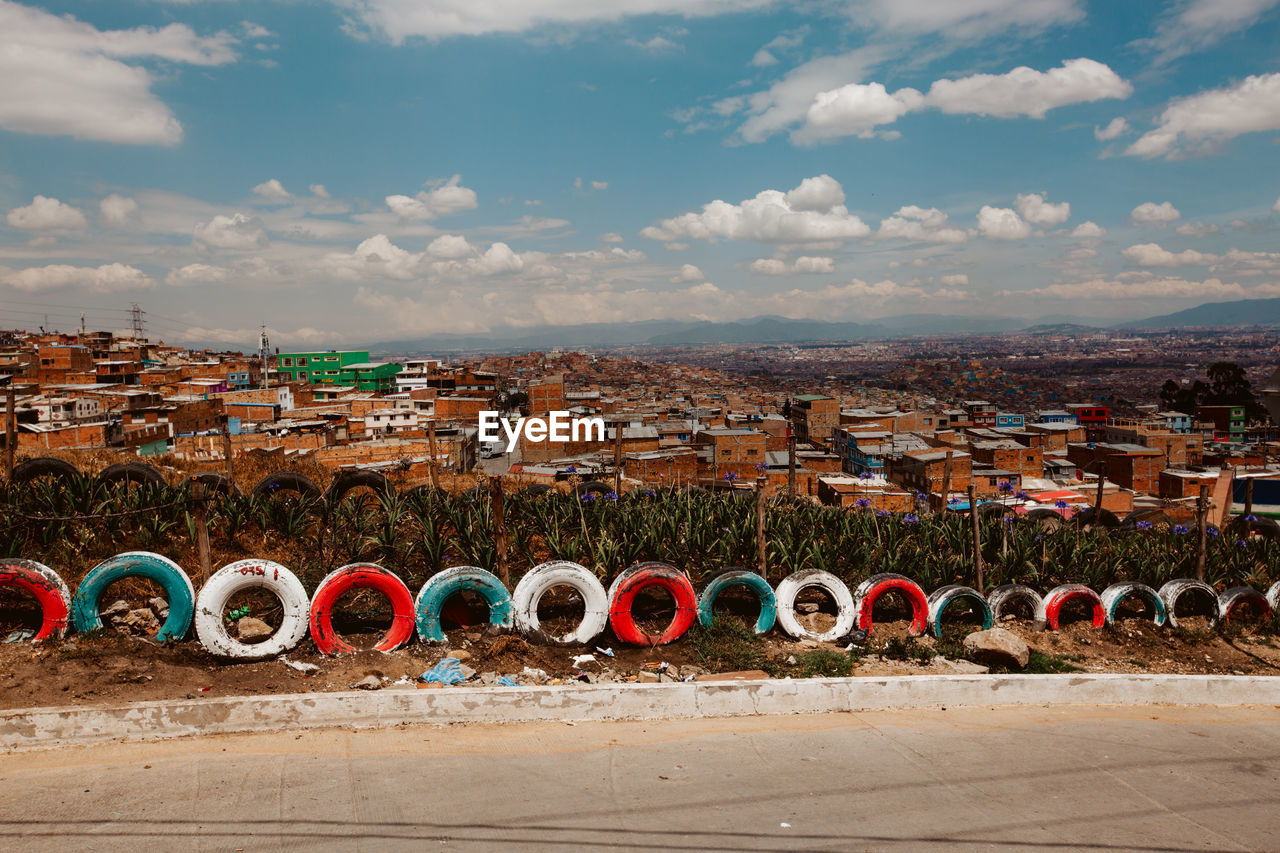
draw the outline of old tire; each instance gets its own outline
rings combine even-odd
[[[580,499],[589,494],[598,497],[610,494],[614,491],[611,485],[598,481],[587,481],[576,486],[575,493]]]
[[[309,626],[312,638],[320,652],[327,655],[354,653],[356,649],[340,637],[333,629],[332,620],[333,607],[342,594],[353,588],[367,588],[382,592],[389,600],[393,613],[392,626],[373,648],[378,651],[392,651],[410,639],[414,631],[414,614],[412,594],[400,578],[385,568],[372,563],[353,563],[336,569],[322,580],[312,596],[309,609]]]
[[[780,581],[775,590],[777,613],[777,624],[790,636],[797,639],[808,639],[824,642],[837,640],[846,635],[853,629],[855,620],[855,606],[853,596],[845,583],[832,574],[821,570],[808,569],[795,572]],[[820,634],[803,627],[798,621],[795,611],[796,598],[801,591],[809,587],[816,587],[825,590],[833,599],[837,607],[836,623],[831,629]]]
[[[19,462],[14,468],[11,483],[28,483],[35,479],[46,476],[65,481],[75,479],[81,472],[72,464],[63,460],[52,457],[35,457]]]
[[[1010,609],[1020,603],[1026,605],[1030,613],[1030,618],[1034,620],[1038,611],[1042,605],[1042,598],[1035,590],[1028,586],[1020,584],[1005,584],[996,587],[987,596],[994,620],[998,621],[1009,614]]]
[[[521,633],[541,641],[556,645],[576,645],[589,643],[603,632],[608,622],[609,600],[605,589],[596,576],[581,565],[566,560],[541,563],[525,573],[517,584],[511,597],[515,625]],[[582,599],[584,606],[583,618],[575,629],[563,635],[551,635],[541,627],[537,612],[539,602],[545,593],[556,586],[566,586],[575,590]]]
[[[1037,629],[1059,630],[1061,612],[1066,604],[1075,601],[1084,601],[1090,604],[1092,613],[1091,624],[1095,629],[1103,627],[1106,623],[1106,613],[1100,596],[1089,587],[1078,584],[1064,584],[1051,589],[1043,598],[1036,615]]]
[[[306,637],[309,620],[309,598],[301,582],[288,568],[274,562],[252,558],[231,563],[217,570],[202,587],[196,601],[195,624],[197,638],[205,649],[216,656],[241,660],[251,660],[275,657],[294,649]],[[280,600],[283,611],[282,624],[270,638],[258,643],[244,643],[229,634],[223,616],[226,605],[235,593],[252,588],[265,588]]]
[[[278,471],[264,477],[255,486],[252,491],[252,497],[261,499],[273,497],[281,492],[290,491],[309,501],[319,502],[322,496],[320,490],[312,480],[301,473],[290,471]]]
[[[524,486],[521,490],[522,495],[530,497],[538,497],[555,491],[551,485],[544,483],[535,483]]]
[[[1204,599],[1208,611],[1205,615],[1209,618],[1212,625],[1216,625],[1218,620],[1218,597],[1216,591],[1206,583],[1190,578],[1169,580],[1161,586],[1157,593],[1165,604],[1166,624],[1172,628],[1177,628],[1176,604],[1183,595],[1190,593],[1198,595]]]
[[[1119,605],[1127,598],[1135,596],[1146,602],[1152,612],[1152,621],[1158,628],[1167,622],[1167,609],[1164,601],[1156,590],[1145,584],[1134,582],[1118,582],[1107,587],[1100,596],[1104,608],[1106,625],[1115,625]]]
[[[108,586],[126,577],[143,577],[154,581],[163,587],[170,611],[154,638],[158,641],[180,640],[188,633],[194,613],[195,594],[191,580],[178,564],[161,555],[149,552],[126,552],[110,558],[95,566],[80,583],[72,600],[72,623],[78,632],[85,633],[103,628],[99,613],[100,597]]]
[[[892,591],[899,592],[906,597],[912,608],[912,620],[908,630],[911,636],[921,636],[928,630],[929,610],[928,598],[921,587],[914,581],[902,575],[893,573],[878,573],[864,580],[854,591],[855,615],[858,628],[870,635],[873,630],[872,610],[876,601],[885,594]]]
[[[156,488],[164,488],[167,484],[162,474],[156,469],[150,465],[138,462],[123,462],[113,464],[102,470],[97,476],[96,481],[100,483],[114,484],[122,482],[140,486],[148,486]]]
[[[60,638],[64,636],[68,625],[71,602],[71,595],[67,586],[61,577],[50,568],[39,562],[23,559],[10,558],[0,560],[0,588],[9,587],[26,591],[35,598],[41,609],[41,625],[32,640],[33,644],[50,637]]]
[[[456,566],[435,574],[423,585],[414,602],[414,615],[417,632],[421,641],[428,643],[443,643],[449,641],[441,626],[441,616],[445,603],[451,596],[464,591],[474,591],[484,598],[489,608],[489,625],[509,629],[513,623],[512,597],[499,578],[484,569],[473,566]]]
[[[357,488],[366,487],[371,489],[380,496],[386,496],[394,493],[394,488],[390,481],[379,472],[359,469],[341,470],[335,477],[325,495],[325,500],[330,506],[334,506],[341,502],[350,491]]]
[[[777,605],[774,591],[765,578],[754,572],[743,569],[728,569],[713,576],[704,587],[698,599],[697,616],[700,625],[705,628],[710,628],[714,621],[714,603],[719,594],[729,587],[741,586],[746,588],[756,595],[760,606],[760,612],[753,630],[757,635],[766,633],[773,628],[777,618]]]
[[[206,494],[230,495],[239,495],[239,490],[233,480],[222,474],[215,472],[203,472],[193,476],[192,480],[204,486]]]
[[[978,610],[981,620],[981,630],[990,629],[994,623],[993,611],[988,602],[977,590],[964,585],[952,584],[937,588],[927,597],[929,629],[937,639],[942,637],[942,618],[947,608],[955,602],[966,601],[974,605]]]
[[[619,640],[631,644],[650,647],[670,643],[686,633],[696,617],[697,607],[696,594],[688,578],[672,566],[660,563],[649,563],[626,572],[617,580],[609,606],[609,623]],[[637,594],[645,588],[653,586],[661,587],[670,593],[675,603],[675,613],[671,622],[660,635],[654,636],[641,631],[635,622],[632,610]]]
[[[1267,598],[1260,592],[1250,587],[1241,586],[1227,589],[1218,595],[1218,612],[1219,622],[1224,625],[1229,621],[1233,614],[1239,614],[1243,609],[1252,608],[1260,611],[1265,615],[1270,615],[1273,611]]]
[[[1280,612],[1280,580],[1270,586],[1265,595],[1267,601],[1273,612]]]

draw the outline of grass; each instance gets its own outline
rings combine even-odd
[[[752,629],[736,619],[715,619],[709,629],[696,622],[687,635],[694,651],[707,668],[722,671],[761,670],[773,674],[777,667],[768,657],[762,640]]]
[[[797,656],[798,677],[849,677],[854,667],[862,658],[855,652],[841,652],[824,649],[818,649]]]
[[[900,637],[895,637],[888,640],[880,653],[882,657],[892,660],[909,661],[922,665],[928,665],[938,653],[932,649],[917,642],[913,639],[904,639]]]

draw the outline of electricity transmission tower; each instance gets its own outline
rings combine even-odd
[[[130,318],[133,336],[136,341],[140,343],[144,342],[145,326],[144,317],[145,313],[139,306],[137,302],[131,303],[130,314]]]

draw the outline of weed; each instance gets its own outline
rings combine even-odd
[[[911,639],[904,640],[900,637],[895,637],[887,641],[881,652],[882,656],[890,660],[910,661],[923,665],[928,665],[937,654],[934,650],[918,643]]]
[[[713,669],[728,670],[763,670],[770,673],[774,666],[766,655],[763,642],[752,629],[735,619],[716,619],[708,629],[696,623],[688,634],[694,650],[705,665]]]
[[[853,652],[846,653],[825,649],[818,649],[797,656],[798,676],[803,677],[847,677],[851,675],[854,666],[861,658]]]

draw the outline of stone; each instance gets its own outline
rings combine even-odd
[[[271,637],[274,631],[268,624],[259,619],[252,617],[242,617],[236,622],[238,638],[243,642],[252,643],[261,641]]]
[[[460,649],[451,649],[445,655],[445,657],[451,657],[461,662],[470,660],[472,656],[470,652]]]
[[[368,675],[351,686],[355,689],[368,690],[378,690],[382,688],[382,684],[381,679],[374,675]]]
[[[549,679],[548,674],[542,669],[525,666],[522,671],[523,677],[534,684],[545,684]]]
[[[1029,661],[1030,647],[1015,634],[1003,628],[994,627],[988,630],[971,633],[963,641],[964,648],[977,660],[989,664],[1021,669],[1025,667]]]
[[[989,672],[989,667],[971,661],[963,660],[954,660],[946,658],[942,656],[936,656],[933,661],[935,665],[952,673],[959,674],[984,674]]]
[[[667,672],[659,673],[659,683],[676,683],[680,682],[680,678],[671,675]]]
[[[790,655],[785,659],[785,663],[790,666],[795,666],[798,662],[794,655]]]
[[[704,668],[696,665],[686,664],[681,669],[682,676],[695,676],[695,677],[706,674],[709,671]]]
[[[158,619],[164,620],[168,618],[169,612],[169,605],[167,601],[160,597],[154,597],[148,600],[148,605]]]
[[[480,683],[486,685],[493,685],[497,683],[498,677],[498,673],[490,671],[480,673],[479,678]]]
[[[478,642],[481,640],[482,636],[479,632],[464,632],[464,638],[470,642]]]
[[[101,616],[107,618],[115,616],[126,616],[130,610],[128,603],[123,600],[117,600],[101,611]]]
[[[460,664],[459,671],[465,681],[473,678],[476,674],[477,671],[465,665]]]
[[[676,680],[680,680],[681,675],[680,673],[680,669],[675,665],[668,664],[668,665],[664,673]]]
[[[134,633],[150,635],[156,633],[160,627],[160,623],[149,608],[139,608],[141,609],[130,610],[121,623],[127,629]]]
[[[638,673],[637,678],[637,683],[659,683],[661,680],[660,674],[654,671],[647,670],[643,670]]]
[[[794,610],[799,613],[806,614],[813,614],[818,612],[820,608],[819,604],[815,602],[802,602],[794,605]]]

